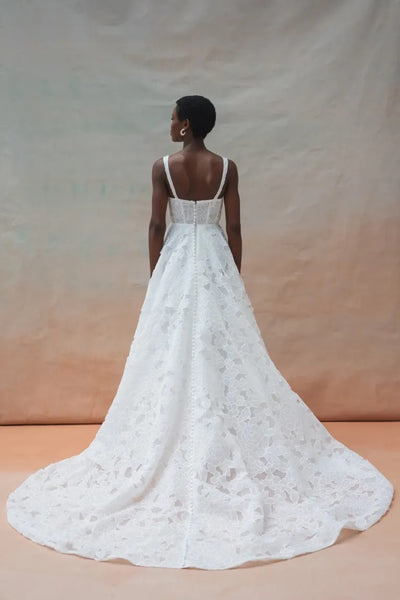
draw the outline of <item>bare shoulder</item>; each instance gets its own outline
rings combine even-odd
[[[168,161],[170,164],[181,163],[184,159],[185,157],[181,150],[174,153],[167,155],[168,157]]]
[[[164,169],[164,162],[163,157],[160,157],[155,160],[152,166],[152,170],[155,171],[159,171],[163,169]]]
[[[238,177],[238,170],[235,161],[227,157],[224,157],[215,153],[213,153],[214,157],[216,158],[218,163],[219,163],[221,159],[226,158],[227,158],[227,173],[226,178],[228,179],[232,178],[234,179]]]
[[[236,172],[238,171],[237,166],[235,161],[229,158],[228,159],[228,168],[231,172],[235,171]]]
[[[152,167],[152,178],[155,179],[163,179],[164,177],[165,170],[163,157],[159,157],[161,158],[156,159],[153,164]]]
[[[228,165],[226,178],[228,183],[232,185],[234,184],[238,185],[238,169],[235,161],[231,159],[228,158]]]

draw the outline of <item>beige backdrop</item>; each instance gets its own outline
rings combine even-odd
[[[39,0],[34,3],[12,0],[1,2],[0,159],[1,199],[1,386],[0,423],[62,423],[101,422],[119,383],[149,279],[148,232],[151,204],[151,166],[155,159],[182,149],[169,138],[170,116],[177,97],[197,93],[211,98],[217,109],[217,126],[205,141],[209,148],[234,160],[239,168],[243,243],[242,275],[271,358],[296,391],[321,420],[400,419],[400,242],[399,111],[400,2],[396,0],[290,0],[286,1],[184,0]]]

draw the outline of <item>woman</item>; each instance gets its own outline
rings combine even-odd
[[[26,537],[65,553],[72,553],[98,560],[123,559],[137,565],[176,568],[226,569],[254,561],[268,562],[318,550],[333,544],[344,527],[363,531],[378,521],[390,506],[395,488],[372,464],[333,438],[283,377],[268,355],[240,274],[241,258],[240,212],[236,163],[207,150],[203,140],[215,124],[215,107],[203,96],[186,96],[178,99],[172,115],[171,138],[184,143],[182,151],[154,162],[152,213],[149,229],[150,279],[120,385],[103,423],[91,444],[80,454],[52,464],[29,476],[7,499],[8,522]],[[223,203],[226,215],[227,239],[219,223]],[[171,223],[165,228],[165,207],[169,206]]]
[[[214,105],[202,97],[192,96],[177,101],[172,113],[170,134],[173,142],[183,142],[183,151],[177,153],[168,161],[176,187],[182,193],[180,198],[195,199],[213,196],[221,181],[221,157],[207,149],[203,140],[215,124],[216,116]],[[165,217],[168,200],[168,195],[173,196],[167,177],[163,159],[158,159],[153,166],[152,175],[153,187],[152,212],[149,230],[150,275],[152,273],[163,244],[165,231]],[[237,167],[233,160],[228,160],[228,167],[221,195],[224,200],[226,228],[229,246],[238,269],[240,273],[242,245],[240,217],[240,200],[238,190],[238,174]],[[194,115],[192,126],[185,114]],[[182,118],[178,118],[178,111]]]

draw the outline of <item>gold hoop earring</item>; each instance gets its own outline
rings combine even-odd
[[[186,130],[182,128],[180,131],[181,136],[184,136],[186,132]]]

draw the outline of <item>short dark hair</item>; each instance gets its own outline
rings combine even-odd
[[[177,107],[177,115],[179,120],[189,119],[190,125],[194,138],[205,138],[209,132],[213,129],[216,121],[216,111],[214,106],[210,100],[200,95],[188,95],[180,98],[176,101]]]

